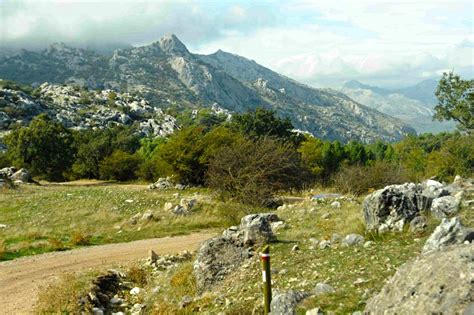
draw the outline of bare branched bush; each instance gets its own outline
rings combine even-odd
[[[376,189],[382,188],[388,185],[395,184],[399,184],[409,181],[405,171],[400,167],[391,163],[381,161],[377,161],[373,165],[365,166],[358,165],[344,166],[333,176],[333,182],[335,187],[339,192],[352,194],[358,196]]]
[[[254,141],[245,139],[230,146],[221,148],[210,161],[207,177],[209,186],[220,192],[224,198],[231,199],[256,206],[267,206],[269,202],[278,192],[302,188],[308,177],[309,172],[303,167],[298,153],[291,144],[286,144],[270,138],[265,138]]]

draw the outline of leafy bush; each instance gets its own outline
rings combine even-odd
[[[388,185],[395,184],[399,184],[409,181],[404,170],[391,163],[383,161],[378,161],[368,166],[356,165],[351,165],[343,166],[333,177],[333,183],[338,192],[360,195],[376,189],[382,188]]]
[[[263,138],[256,141],[244,139],[230,146],[219,149],[209,163],[208,178],[208,185],[220,192],[224,198],[232,198],[243,203],[259,206],[266,206],[276,193],[284,190],[301,189],[308,178],[306,169],[302,165],[299,155],[292,145],[283,143],[277,140],[269,138]]]
[[[140,163],[140,159],[135,155],[119,150],[115,150],[110,156],[105,158],[100,164],[100,168],[99,170],[101,179],[124,181],[129,180],[136,179],[136,172],[138,171]]]
[[[71,237],[70,242],[73,245],[90,245],[90,236],[79,231],[77,231],[73,233]]]

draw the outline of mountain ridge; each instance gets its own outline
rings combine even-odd
[[[50,47],[40,52],[22,51],[16,55],[0,58],[0,77],[28,84],[38,85],[44,82],[85,86],[92,89],[110,89],[138,94],[155,106],[163,109],[173,105],[183,108],[209,107],[216,105],[231,111],[240,112],[261,107],[274,110],[281,116],[290,118],[296,128],[309,132],[318,137],[331,140],[372,142],[376,140],[395,141],[414,131],[410,126],[396,119],[362,105],[342,94],[326,89],[315,89],[281,75],[246,58],[219,50],[211,55],[200,55],[191,53],[183,43],[173,34],[168,34],[149,45],[115,50],[112,55],[104,56],[91,50],[74,48],[63,45]]]

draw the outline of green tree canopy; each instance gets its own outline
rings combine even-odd
[[[8,148],[8,156],[15,166],[27,168],[34,176],[38,176],[47,180],[58,181],[64,179],[64,172],[70,168],[74,158],[73,139],[71,132],[58,122],[52,121],[45,113],[34,118],[28,127],[22,127],[14,130],[5,137],[4,141]]]
[[[438,104],[435,108],[436,113],[433,117],[439,120],[453,120],[457,122],[460,129],[470,132],[474,129],[474,80],[463,80],[460,76],[455,74],[452,71],[448,73],[444,73],[440,80],[435,94],[438,100]]]

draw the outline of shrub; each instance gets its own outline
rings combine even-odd
[[[140,159],[136,156],[127,152],[119,150],[113,152],[110,156],[104,159],[100,164],[99,171],[101,179],[114,180],[122,181],[131,180],[136,178],[136,172],[138,171],[140,163]]]
[[[148,282],[147,273],[144,269],[141,268],[136,266],[131,266],[133,267],[130,267],[127,273],[128,279],[140,287],[145,287]]]
[[[90,245],[90,236],[82,233],[82,232],[77,231],[73,233],[70,240],[70,243],[74,245],[80,245],[78,246],[85,245]]]
[[[378,161],[368,166],[355,165],[343,166],[333,177],[333,182],[336,189],[342,193],[348,193],[356,195],[362,195],[374,189],[378,189],[393,184],[400,184],[409,181],[403,169],[391,163],[382,161]]]
[[[225,198],[232,198],[240,202],[257,206],[266,206],[277,192],[294,189],[301,189],[308,178],[306,169],[302,165],[299,155],[292,145],[282,143],[272,138],[263,138],[256,141],[244,139],[228,147],[224,147],[217,151],[209,163],[208,178],[209,186],[216,189]]]

